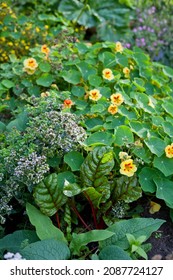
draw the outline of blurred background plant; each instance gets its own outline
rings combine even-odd
[[[153,1],[143,0],[145,1],[133,1],[135,8],[135,13],[134,18],[131,23],[131,27],[132,33],[129,33],[129,41],[123,45],[129,48],[135,45],[145,50],[150,56],[152,60],[157,61],[170,66],[173,66],[173,40],[172,36],[173,32],[173,0]]]

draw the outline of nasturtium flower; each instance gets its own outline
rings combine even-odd
[[[128,67],[124,67],[123,70],[123,72],[126,78],[128,78],[130,73],[130,69]]]
[[[45,44],[41,46],[41,52],[46,54],[47,56],[50,52],[50,49],[48,48],[46,44]]]
[[[121,162],[120,167],[120,173],[123,175],[127,175],[125,176],[131,177],[133,176],[137,169],[136,165],[134,164],[132,159],[128,159],[126,160]]]
[[[123,97],[121,93],[114,93],[116,94],[112,94],[110,97],[111,101],[113,104],[118,106],[122,104],[124,101]]]
[[[153,214],[159,211],[161,207],[161,205],[153,201],[150,202],[150,206],[149,213],[152,214]]]
[[[33,58],[27,58],[29,59],[25,59],[23,63],[24,67],[24,69],[26,69],[35,70],[38,66],[38,65],[37,61]]]
[[[42,98],[50,96],[50,92],[46,91],[47,92],[42,92],[41,95]]]
[[[118,52],[122,53],[123,49],[123,47],[121,43],[120,42],[116,42],[115,48],[116,52]]]
[[[107,68],[105,68],[102,72],[102,74],[103,78],[109,80],[113,80],[114,78],[114,76],[111,69]]]
[[[71,108],[73,104],[72,100],[68,99],[64,100],[63,104],[63,108]]]
[[[118,111],[118,106],[114,104],[111,104],[108,108],[108,112],[112,114],[113,115],[117,113]]]
[[[171,158],[173,158],[173,142],[171,145],[167,145],[165,149],[166,157]]]
[[[128,155],[129,154],[125,152],[119,152],[119,159],[124,160],[130,159],[132,157]]]
[[[89,93],[89,99],[94,100],[92,101],[97,101],[103,96],[99,93],[101,92],[97,89],[92,89],[94,90],[90,90]]]

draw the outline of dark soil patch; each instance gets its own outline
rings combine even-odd
[[[142,202],[142,207],[143,205],[144,210],[141,214],[141,216],[147,218],[151,217],[155,219],[158,218],[158,219],[162,219],[166,221],[158,230],[158,231],[154,232],[151,236],[147,241],[147,243],[151,243],[152,247],[152,249],[147,253],[149,259],[160,259],[164,260],[169,259],[173,259],[173,222],[171,221],[170,214],[170,209],[166,206],[162,200],[152,199],[155,202],[160,204],[161,206],[160,210],[156,213],[155,214],[151,214],[149,213],[150,205],[149,199],[145,198],[144,198]]]

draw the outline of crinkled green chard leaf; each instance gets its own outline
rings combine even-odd
[[[97,146],[99,147],[95,147],[93,151],[89,153],[85,160],[81,166],[81,181],[85,189],[85,193],[89,196],[94,206],[99,207],[99,203],[104,203],[109,199],[110,195],[110,184],[107,177],[106,177],[112,169],[114,165],[113,152],[112,148],[107,146]]]
[[[67,200],[67,195],[66,197],[63,193],[63,186],[59,183],[58,178],[58,174],[54,173],[48,176],[34,188],[34,198],[36,203],[40,208],[41,212],[45,214],[46,215],[50,216],[54,215],[61,206],[65,204]]]

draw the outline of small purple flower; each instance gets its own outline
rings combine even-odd
[[[143,29],[142,25],[141,27],[140,25],[138,28],[139,31],[142,31]]]

